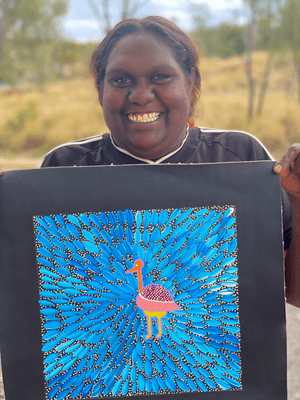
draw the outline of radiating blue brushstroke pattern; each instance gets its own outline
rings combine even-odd
[[[40,282],[40,306],[43,344],[45,385],[47,399],[85,398],[147,394],[241,389],[240,333],[238,307],[238,282],[236,226],[233,206],[187,209],[105,212],[35,217],[36,248]],[[135,275],[125,273],[139,257],[144,261],[143,276],[144,286],[155,283],[167,288],[182,310],[170,312],[163,319],[163,336],[157,340],[154,335],[148,340],[144,339],[147,332],[146,318],[142,310],[137,307],[138,282]],[[158,333],[157,323],[153,319],[153,335]]]

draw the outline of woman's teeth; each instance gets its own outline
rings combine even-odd
[[[152,112],[154,113],[136,114],[129,114],[127,115],[130,121],[135,122],[152,122],[158,119],[161,113],[157,112]]]

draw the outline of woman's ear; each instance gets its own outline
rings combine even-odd
[[[191,94],[194,86],[196,74],[196,69],[193,67],[191,67],[191,71],[190,75],[187,79],[189,85],[190,91]]]
[[[98,96],[101,107],[103,108],[103,89],[101,86],[98,90]]]
[[[189,116],[190,118],[193,112],[194,100],[195,100],[193,94],[194,87],[196,76],[196,70],[193,66],[191,69],[190,77],[189,75],[186,80],[188,85],[189,92],[190,98],[190,107]]]

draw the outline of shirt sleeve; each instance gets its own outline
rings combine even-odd
[[[66,144],[58,147],[48,153],[45,157],[41,164],[41,168],[47,167],[70,166],[75,166],[78,160],[85,156],[88,150],[79,145]]]

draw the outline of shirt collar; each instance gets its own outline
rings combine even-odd
[[[119,151],[137,160],[144,162],[148,164],[159,164],[163,162],[163,161],[177,153],[183,146],[185,143],[188,137],[189,133],[189,126],[187,126],[187,130],[186,135],[180,146],[175,150],[169,153],[155,161],[138,157],[134,155],[128,151],[116,145],[111,134],[110,135],[111,141],[114,147]]]

